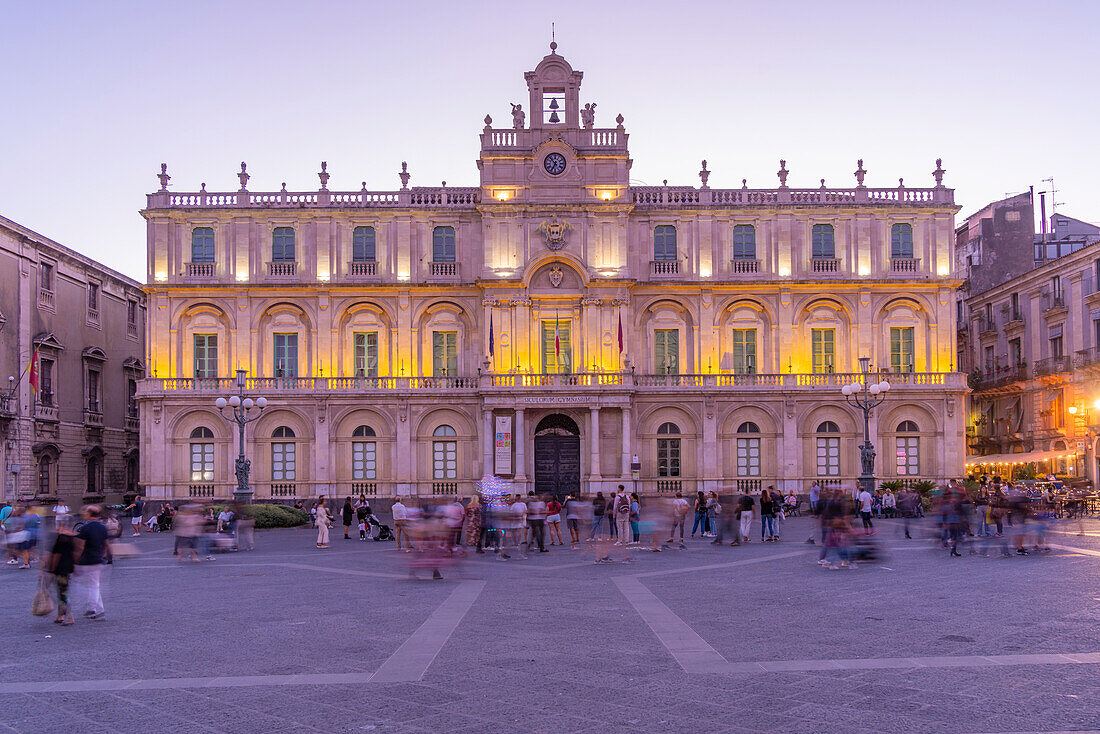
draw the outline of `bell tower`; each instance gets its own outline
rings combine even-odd
[[[564,58],[556,53],[557,44],[553,41],[550,45],[551,53],[543,58],[534,71],[526,72],[525,77],[529,90],[530,98],[530,126],[531,130],[554,129],[576,129],[580,128],[579,105],[579,93],[583,72],[575,71]]]

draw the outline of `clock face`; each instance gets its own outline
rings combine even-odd
[[[564,172],[566,165],[566,159],[562,154],[554,152],[547,155],[544,160],[544,167],[547,172],[552,175],[558,175]]]

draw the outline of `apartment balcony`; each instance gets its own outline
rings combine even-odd
[[[896,273],[916,273],[920,271],[920,258],[891,258],[891,272]]]
[[[354,278],[369,277],[377,277],[378,273],[378,263],[373,261],[352,261],[347,264],[347,272],[349,276]]]
[[[761,260],[735,259],[731,261],[731,269],[734,274],[756,274],[760,272]]]
[[[1035,376],[1046,376],[1059,373],[1071,371],[1072,367],[1071,361],[1068,356],[1062,356],[1040,360],[1035,363]]]
[[[287,262],[267,262],[267,273],[269,277],[276,278],[289,278],[297,276],[297,263],[293,261]]]
[[[285,398],[298,400],[320,396],[360,396],[413,398],[419,395],[436,399],[476,398],[480,396],[517,396],[529,404],[557,402],[561,394],[596,395],[607,393],[662,394],[667,393],[744,394],[774,392],[809,392],[834,391],[838,397],[844,385],[864,382],[863,373],[793,374],[637,374],[630,372],[589,372],[560,374],[504,373],[462,377],[329,377],[247,378],[245,392],[271,399]],[[139,381],[137,399],[201,398],[212,403],[215,398],[236,392],[234,378],[147,378]],[[888,380],[895,390],[926,390],[932,392],[967,389],[966,375],[962,373],[909,373],[872,373],[871,380]]]
[[[999,387],[1027,380],[1027,363],[1022,362],[1015,364],[1001,364],[988,366],[979,373],[975,381],[975,390],[984,390]]]
[[[1060,294],[1046,295],[1042,297],[1042,313],[1043,317],[1049,319],[1068,314],[1064,294]]]
[[[14,395],[0,395],[0,427],[6,426],[15,415],[16,400]]]
[[[97,403],[93,406],[86,406],[83,412],[83,419],[85,426],[89,427],[102,428],[104,424],[103,414],[99,404]]]
[[[678,277],[681,271],[679,260],[656,260],[650,262],[650,270],[651,276],[659,278],[664,277]]]
[[[1094,370],[1100,369],[1100,346],[1077,351],[1074,356],[1073,363],[1074,368],[1084,368]]]
[[[813,258],[811,261],[811,269],[814,274],[837,274],[840,269],[839,265],[841,261],[837,258]]]
[[[57,422],[59,419],[59,411],[57,406],[40,402],[36,402],[35,407],[35,420],[47,422]]]
[[[201,280],[205,280],[214,278],[216,274],[216,267],[214,262],[190,262],[186,264],[185,273],[187,278]]]
[[[124,420],[124,431],[136,433],[140,431],[140,421],[137,415],[127,415]]]
[[[1006,311],[1004,317],[1004,325],[1003,327],[1005,331],[1013,331],[1022,329],[1025,324],[1024,314],[1020,311]]]
[[[983,318],[979,318],[977,321],[977,331],[978,329],[980,339],[988,339],[997,337],[998,331],[994,320],[987,320]]]
[[[435,279],[441,279],[454,280],[458,279],[460,270],[458,262],[429,262],[429,276]]]

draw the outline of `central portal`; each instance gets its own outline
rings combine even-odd
[[[538,494],[547,494],[556,496],[559,500],[571,492],[580,495],[580,439],[578,426],[570,417],[560,414],[553,414],[541,419],[536,428],[534,438],[534,491]]]

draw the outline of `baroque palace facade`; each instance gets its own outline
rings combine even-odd
[[[411,187],[404,163],[398,191],[329,191],[324,163],[317,191],[252,193],[243,163],[238,192],[175,193],[163,168],[160,190],[148,196],[148,378],[140,383],[143,487],[150,497],[229,497],[235,485],[236,427],[221,419],[213,401],[234,392],[234,370],[247,370],[246,393],[269,402],[246,436],[256,499],[355,494],[465,495],[483,474],[512,478],[519,489],[552,492],[608,490],[631,479],[643,493],[768,486],[803,491],[813,480],[855,480],[863,418],[843,401],[841,386],[860,380],[858,358],[867,355],[894,387],[870,420],[879,477],[940,478],[962,475],[965,376],[955,371],[953,246],[955,205],[937,164],[934,188],[867,188],[861,161],[852,188],[791,188],[783,161],[776,189],[710,189],[704,161],[701,186],[634,187],[622,115],[613,127],[595,127],[595,104],[580,105],[581,77],[553,47],[526,79],[530,103],[512,106],[511,127],[496,127],[485,117],[477,187]]]

